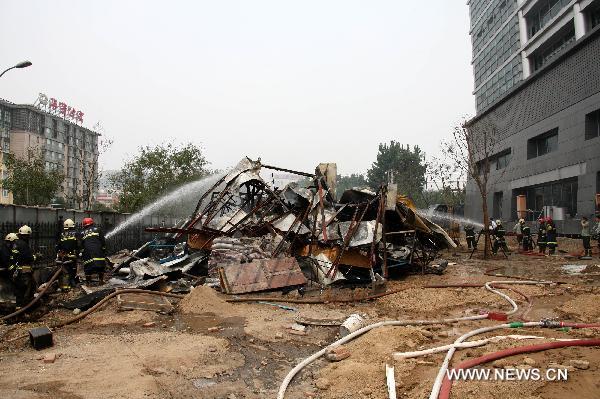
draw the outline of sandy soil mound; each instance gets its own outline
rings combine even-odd
[[[600,321],[600,308],[598,305],[600,302],[600,294],[584,294],[563,304],[563,305],[556,309],[574,317],[581,321],[596,322]]]
[[[234,304],[230,304],[213,289],[205,286],[197,286],[179,303],[179,310],[184,313],[194,313],[198,314],[203,313],[213,313],[222,316],[235,316],[239,314],[239,311]]]
[[[351,354],[350,357],[338,363],[332,363],[321,370],[316,384],[319,389],[326,391],[325,397],[332,398],[371,397],[382,398],[387,397],[386,384],[382,383],[386,363],[395,364],[390,359],[392,352],[399,351],[413,350],[427,341],[420,328],[413,327],[382,327],[372,331],[346,345]],[[405,365],[397,365],[397,374],[402,375]],[[406,364],[412,369],[412,364]]]
[[[427,289],[415,288],[404,291],[382,298],[378,302],[381,309],[388,313],[396,314],[400,315],[413,312],[416,310],[424,314],[430,315],[432,314],[443,315],[456,308],[463,310],[469,307],[474,307],[482,309],[503,310],[508,309],[508,303],[497,295],[488,291],[483,288],[467,289]]]

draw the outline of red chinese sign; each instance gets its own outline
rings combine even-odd
[[[61,102],[54,98],[50,98],[48,105],[48,110],[53,113],[57,114],[68,120],[74,120],[82,125],[83,119],[84,114],[83,112],[72,107],[61,101]],[[41,104],[45,105],[44,102],[40,101]]]

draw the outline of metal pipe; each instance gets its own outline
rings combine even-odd
[[[307,173],[284,168],[261,164],[262,169],[263,168],[280,171],[286,172],[298,175],[307,177],[311,177],[311,178],[315,176],[314,174]]]

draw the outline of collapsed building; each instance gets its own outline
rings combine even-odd
[[[341,280],[353,283],[375,283],[384,281],[395,270],[443,271],[444,263],[432,265],[440,249],[455,247],[454,243],[442,228],[417,213],[411,200],[398,193],[395,184],[382,185],[376,192],[360,188],[346,190],[336,199],[336,177],[337,169],[335,164],[320,164],[312,174],[267,165],[245,158],[201,196],[192,215],[183,225],[176,228],[153,228],[148,231],[171,233],[170,238],[175,243],[187,236],[185,252],[204,253],[207,257],[206,272],[209,278],[217,279],[226,293],[241,293],[301,285],[309,281],[325,286]],[[297,174],[302,181],[290,183],[281,188],[271,186],[259,175],[263,168]]]

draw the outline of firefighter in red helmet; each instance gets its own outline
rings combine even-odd
[[[82,220],[82,230],[80,234],[82,251],[80,255],[82,261],[87,283],[90,283],[92,275],[98,274],[99,284],[103,284],[105,268],[106,268],[106,247],[104,234],[94,223],[92,218],[87,217]]]

